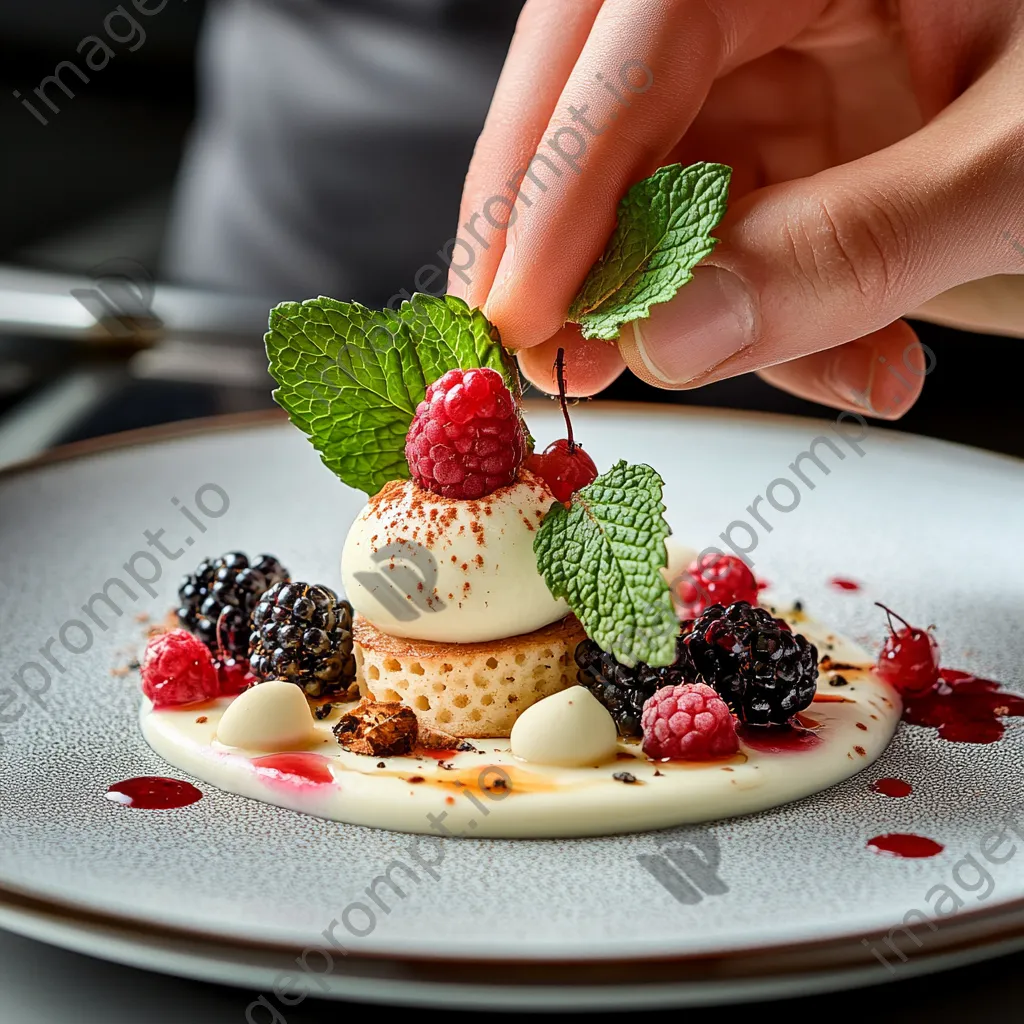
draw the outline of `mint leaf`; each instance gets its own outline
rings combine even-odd
[[[271,375],[279,385],[272,395],[298,428],[305,432],[325,463],[345,483],[373,495],[389,481],[410,476],[404,452],[406,432],[428,386],[450,369],[488,366],[503,374],[515,396],[520,394],[518,375],[500,344],[496,331],[479,310],[472,310],[460,299],[451,296],[437,297],[417,293],[398,310],[377,310],[324,297],[280,304],[271,311],[265,340]]]
[[[660,168],[655,174],[632,187],[618,206],[618,223],[602,257],[592,268],[566,319],[580,324],[584,337],[608,340],[616,339],[623,324],[649,316],[650,306],[671,300],[680,288],[692,279],[692,268],[713,250],[718,241],[710,236],[725,212],[731,169],[723,164],[701,162],[688,167],[676,164]]]
[[[553,503],[536,534],[534,545],[538,567],[553,597],[566,599],[590,638],[624,665],[632,666],[641,661],[653,666],[671,665],[676,658],[676,640],[680,627],[662,570],[668,564],[665,540],[671,531],[663,518],[662,479],[651,467],[621,462],[574,495],[569,509],[559,502]]]

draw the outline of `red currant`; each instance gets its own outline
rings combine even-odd
[[[555,441],[540,454],[535,453],[528,458],[525,467],[542,478],[559,501],[568,503],[572,494],[593,482],[598,474],[596,465],[590,457],[579,445],[563,438]]]
[[[525,464],[526,468],[542,478],[559,501],[567,504],[574,493],[593,482],[598,476],[597,467],[593,461],[574,440],[571,421],[568,412],[564,372],[564,349],[558,348],[555,365],[559,394],[559,401],[566,424],[568,438],[554,441],[543,453],[530,455]]]
[[[939,645],[930,631],[912,627],[908,622],[885,606],[876,602],[887,614],[890,632],[882,646],[877,663],[877,674],[902,693],[910,695],[920,695],[931,690],[939,679]],[[893,617],[902,623],[904,627],[897,630],[893,625]]]
[[[214,664],[217,674],[220,696],[236,696],[256,683],[256,678],[249,672],[249,664],[247,660],[239,660],[232,657],[225,657],[219,660],[215,659]]]
[[[710,552],[689,565],[685,573],[677,581],[676,591],[679,601],[678,615],[684,619],[695,619],[709,607],[716,604],[728,606],[741,600],[756,606],[758,597],[758,585],[753,573],[744,561],[736,556]]]

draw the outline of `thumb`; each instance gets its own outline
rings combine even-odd
[[[986,124],[977,111],[947,109],[946,115],[886,150],[811,177],[761,189],[743,198],[718,231],[722,242],[672,301],[652,307],[649,319],[625,325],[619,339],[620,353],[636,375],[657,387],[683,389],[794,360],[876,334],[930,298],[962,282],[992,274],[1012,272],[1017,254],[1002,236],[1024,201],[1024,182],[1014,170],[1014,124]],[[851,363],[850,350],[826,357],[803,363],[807,370],[821,373],[820,393],[841,384],[842,365]],[[850,405],[849,388],[838,404]]]

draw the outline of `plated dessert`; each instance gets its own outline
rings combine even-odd
[[[907,693],[919,700],[942,685],[932,634],[895,624],[879,660],[802,611],[764,605],[755,575],[737,556],[673,545],[662,502],[662,479],[653,467],[619,462],[601,472],[574,435],[557,362],[566,433],[539,452],[525,421],[518,376],[491,323],[456,298],[417,295],[393,312],[323,298],[275,307],[266,340],[276,398],[344,484],[367,493],[367,503],[348,528],[336,577],[312,580],[270,556],[233,553],[204,561],[181,585],[176,627],[152,636],[142,663],[142,730],[148,742],[167,762],[221,789],[339,821],[411,832],[516,837],[593,835],[670,826],[762,810],[832,786],[867,766],[883,752],[897,727]],[[615,235],[570,312],[590,337],[608,337],[670,296],[714,242],[709,236],[723,208],[727,168],[666,168],[637,189],[663,188],[662,213],[678,231],[628,220],[624,203]],[[677,259],[635,263],[637,252],[653,252],[637,235],[674,239]],[[673,265],[671,283],[657,276]]]

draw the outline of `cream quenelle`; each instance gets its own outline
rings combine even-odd
[[[342,554],[341,573],[344,590],[355,611],[388,635],[436,642],[471,643],[527,634],[561,619],[569,613],[567,602],[553,597],[538,570],[533,544],[537,529],[555,498],[540,477],[522,468],[515,482],[479,500],[452,500],[427,491],[411,480],[393,481],[371,498],[350,528]]]

